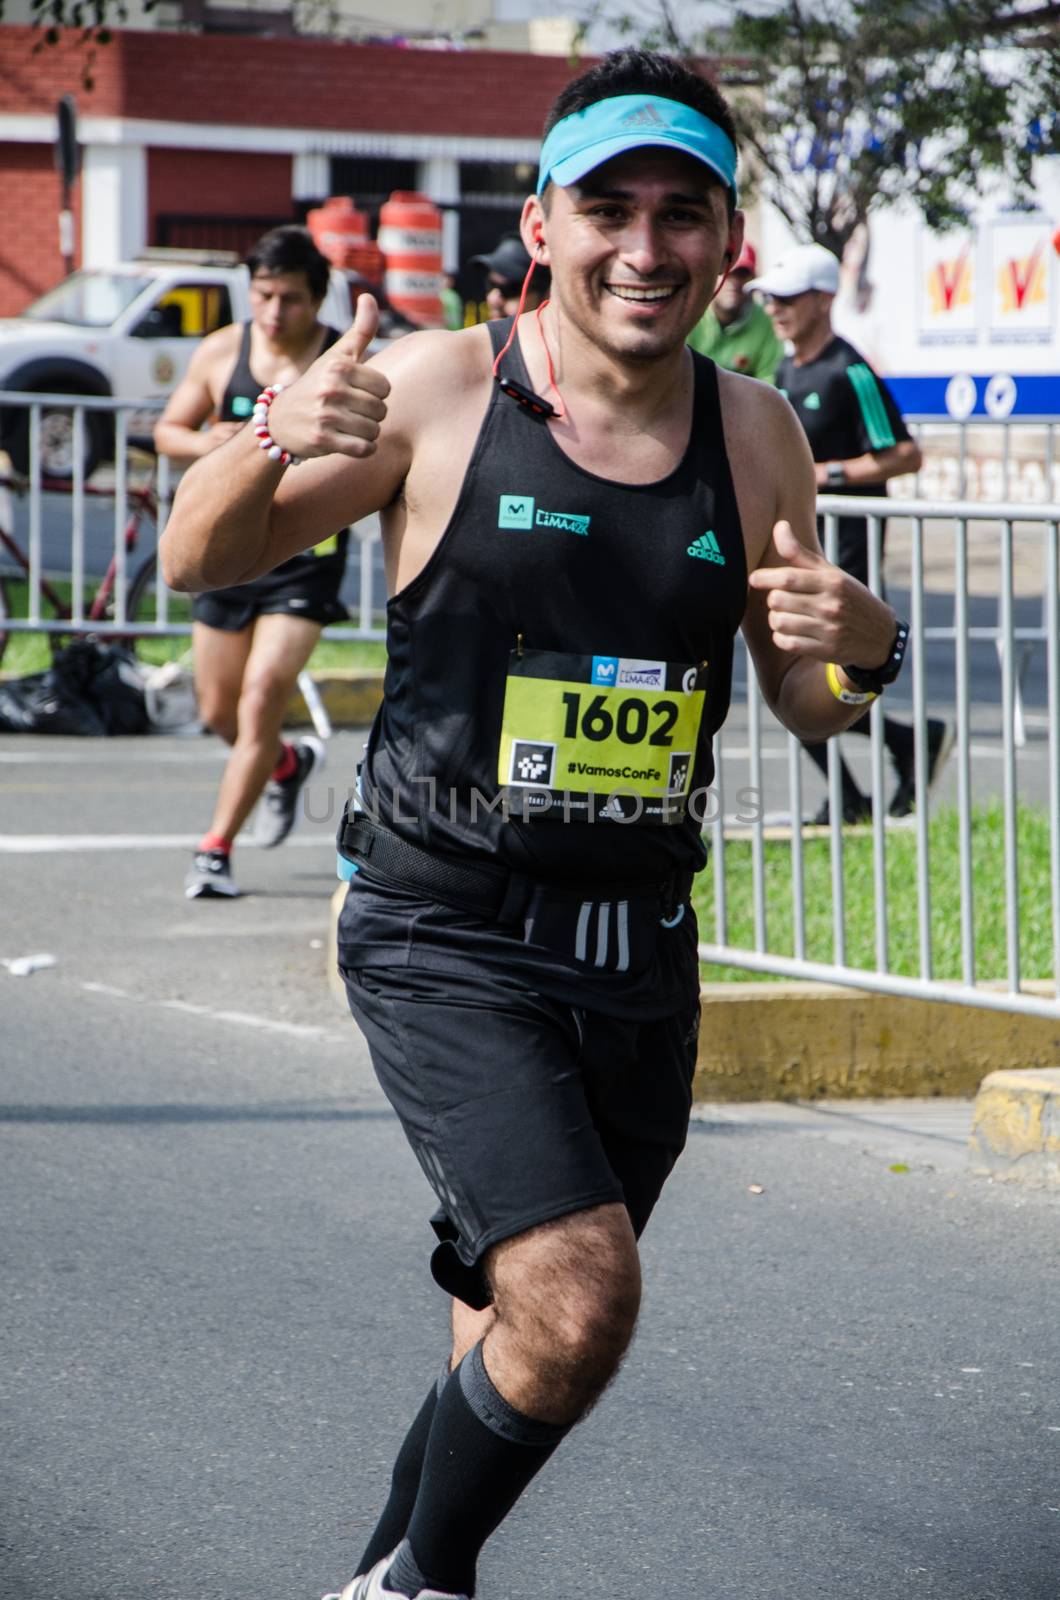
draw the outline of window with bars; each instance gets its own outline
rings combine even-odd
[[[331,178],[330,195],[350,195],[358,209],[368,212],[371,217],[374,231],[380,206],[397,190],[413,191],[417,189],[418,165],[416,160],[369,156],[331,157]]]
[[[537,167],[528,162],[462,161],[460,165],[461,205],[497,207],[504,204],[520,208],[527,194],[532,192],[536,182]]]

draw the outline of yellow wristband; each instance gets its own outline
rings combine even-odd
[[[857,691],[846,688],[840,681],[836,664],[828,662],[826,666],[826,674],[828,685],[836,699],[845,704],[854,706],[867,704],[878,697],[875,693],[868,691]]]

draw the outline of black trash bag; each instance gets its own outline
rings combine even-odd
[[[50,671],[25,677],[0,686],[0,732],[46,733],[64,735],[103,736],[106,730],[100,718],[91,705]]]
[[[132,655],[120,646],[102,644],[93,640],[75,640],[57,655],[50,670],[0,686],[0,731],[92,736],[146,733],[149,727],[142,677]]]

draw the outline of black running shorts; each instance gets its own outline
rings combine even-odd
[[[258,615],[279,614],[301,617],[322,626],[346,620],[349,612],[338,596],[344,573],[344,558],[307,556],[293,558],[274,571],[248,583],[219,589],[195,596],[192,606],[193,620],[222,631],[240,632],[250,627]]]
[[[432,1257],[432,1271],[441,1288],[479,1310],[493,1298],[482,1265],[488,1247],[549,1220],[604,1203],[625,1202],[638,1237],[686,1140],[699,1021],[698,984],[678,1011],[661,1019],[633,1021],[579,1009],[537,993],[524,974],[508,974],[494,967],[454,973],[392,965],[343,969],[349,1004],[369,1043],[376,1074],[442,1207],[432,1221],[440,1241]]]

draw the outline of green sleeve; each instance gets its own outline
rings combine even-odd
[[[692,349],[705,356],[713,356],[717,326],[716,320],[709,308],[688,335],[687,342]]]
[[[768,314],[762,310],[763,321],[762,336],[753,367],[752,376],[770,383],[774,383],[778,365],[784,353],[784,345],[776,334]]]

